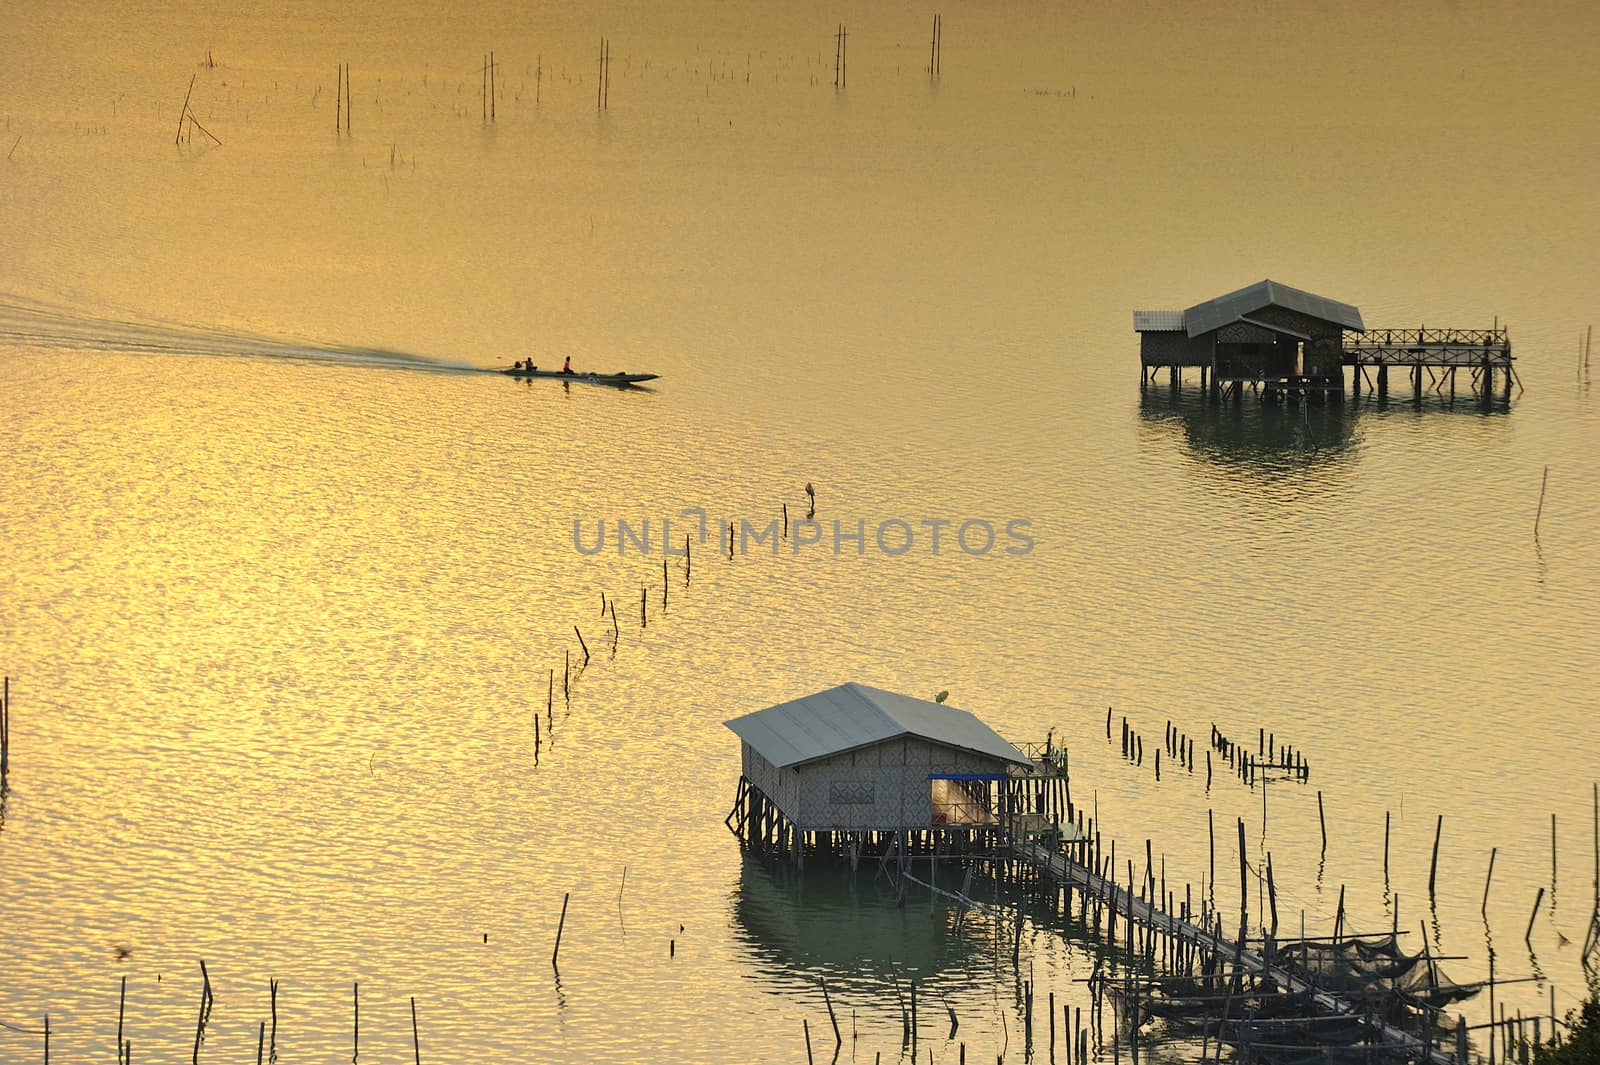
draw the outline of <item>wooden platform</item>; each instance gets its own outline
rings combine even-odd
[[[1370,1025],[1386,1047],[1402,1047],[1420,1061],[1426,1055],[1427,1065],[1458,1065],[1455,1056],[1362,1011],[1338,995],[1318,987],[1272,962],[1261,953],[1228,941],[1204,927],[1161,910],[1061,853],[1031,842],[1013,842],[1013,851],[1018,857],[1042,870],[1057,882],[1075,888],[1086,897],[1106,902],[1115,913],[1184,942],[1200,950],[1221,957],[1235,957],[1244,970],[1262,975],[1287,991],[1307,994],[1330,1016],[1348,1017],[1351,1021]]]
[[[1496,372],[1504,400],[1509,401],[1513,384],[1518,384],[1507,328],[1497,327],[1487,330],[1431,329],[1375,329],[1346,335],[1343,345],[1343,364],[1352,368],[1352,392],[1359,395],[1364,386],[1381,397],[1387,395],[1389,368],[1405,368],[1414,400],[1420,401],[1425,390],[1455,398],[1458,371],[1466,370],[1469,374],[1468,389],[1488,401],[1496,394]]]

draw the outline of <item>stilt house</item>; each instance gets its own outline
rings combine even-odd
[[[912,832],[986,831],[999,826],[998,798],[1010,769],[1031,770],[1032,760],[969,712],[945,705],[852,682],[725,722],[742,740],[742,779],[734,813],[740,838],[799,849],[807,837],[856,834],[857,843],[872,843],[865,837]]]
[[[1200,367],[1203,385],[1208,378],[1213,387],[1236,381],[1294,382],[1323,384],[1342,381],[1342,339],[1345,331],[1362,332],[1363,322],[1357,307],[1269,280],[1265,280],[1181,311],[1134,311],[1134,327],[1141,339],[1141,363],[1145,374],[1166,366],[1176,375],[1181,367]]]

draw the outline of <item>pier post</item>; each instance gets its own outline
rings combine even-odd
[[[1241,928],[1247,924],[1248,916],[1248,885],[1246,852],[1245,829],[1243,819],[1239,818],[1237,822],[1237,827],[1239,850],[1239,862],[1241,878]]]
[[[1378,369],[1377,388],[1378,395],[1380,399],[1386,398],[1388,391],[1388,365],[1385,363],[1379,365]]]

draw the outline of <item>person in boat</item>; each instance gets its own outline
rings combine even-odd
[[[569,354],[565,359],[561,373],[568,375],[572,375],[573,371],[570,364],[571,360]]]

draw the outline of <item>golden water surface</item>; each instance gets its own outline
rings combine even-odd
[[[1236,907],[1234,818],[1246,819],[1252,863],[1271,849],[1284,921],[1328,932],[1341,884],[1356,927],[1425,933],[1453,977],[1538,976],[1500,994],[1512,1010],[1570,1009],[1586,991],[1577,956],[1594,897],[1598,426],[1578,348],[1600,281],[1593,125],[1600,15],[1583,3],[963,4],[945,9],[939,77],[927,72],[932,11],[908,6],[324,3],[145,5],[11,0],[0,16],[0,670],[12,676],[11,762],[0,825],[0,1023],[51,1030],[61,1060],[110,1060],[124,975],[125,1031],[141,1061],[189,1059],[204,959],[216,997],[202,1057],[247,1060],[277,977],[279,1059],[330,1062],[352,1054],[352,984],[360,982],[362,1061],[407,1059],[413,995],[425,1061],[794,1061],[832,1047],[819,981],[826,977],[856,1061],[902,1054],[892,972],[921,980],[929,1011],[921,1045],[946,1060],[944,1000],[974,1054],[1022,1051],[1008,927],[915,893],[898,909],[883,880],[791,875],[745,860],[723,825],[740,770],[727,718],[850,679],[953,701],[1019,742],[1052,734],[1070,747],[1074,794],[1131,855],[1152,838],[1171,885],[1209,882],[1207,809],[1219,824],[1217,905]],[[1512,401],[1221,409],[1139,385],[1132,308],[1185,306],[1266,277],[1358,304],[1371,326],[1510,324],[1522,385]],[[1168,719],[1203,746],[1212,723],[1239,740],[1268,728],[1312,759],[1312,781],[1261,790],[1124,761],[1103,730],[1108,705],[1157,745]],[[1027,926],[1019,975],[1079,1007],[1095,951],[1038,921]],[[578,368],[660,373],[633,392],[475,373],[526,356],[553,368],[568,354]],[[718,526],[802,516],[810,481],[824,537],[718,554]],[[41,1038],[0,1027],[0,1062],[37,1061]],[[691,570],[661,564],[665,521],[693,537]],[[1428,856],[1441,812],[1440,894],[1427,903]],[[954,539],[967,521],[997,532],[981,556]],[[595,106],[601,37],[612,51],[605,110]],[[845,88],[834,89],[835,32],[848,28]],[[495,53],[494,121],[484,119],[484,55]],[[549,963],[563,897],[570,894],[557,974]],[[650,524],[648,555],[616,533]],[[350,65],[349,130],[335,78]]]

